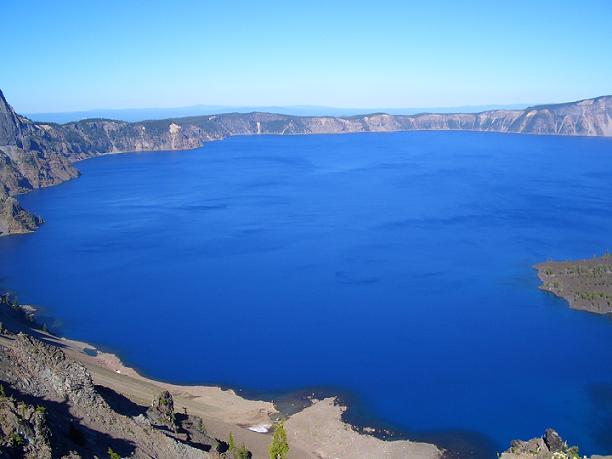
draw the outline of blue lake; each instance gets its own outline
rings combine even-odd
[[[243,389],[253,395],[272,395],[314,388],[343,394],[350,402],[349,418],[357,423],[387,425],[419,439],[462,437],[481,443],[488,453],[505,449],[513,438],[532,438],[552,426],[585,453],[612,453],[612,319],[569,309],[565,302],[539,290],[533,264],[549,259],[586,258],[612,248],[612,140],[462,132],[415,132],[409,133],[282,137],[235,137],[191,151],[111,155],[79,163],[82,178],[21,197],[24,206],[42,215],[48,222],[35,234],[0,239],[0,276],[2,285],[16,292],[22,301],[41,306],[59,332],[110,349],[152,377],[183,383],[214,383]]]

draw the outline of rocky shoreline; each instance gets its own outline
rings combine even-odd
[[[612,255],[606,254],[602,256],[584,260],[566,261],[549,261],[535,265],[542,284],[539,288],[566,300],[573,309],[581,310],[597,314],[612,315]]]
[[[338,457],[369,458],[374,457],[431,459],[443,457],[443,450],[431,444],[403,440],[387,441],[359,431],[341,420],[345,408],[333,397],[311,401],[306,407],[288,416],[283,415],[271,402],[244,399],[233,391],[211,386],[181,386],[148,379],[124,364],[116,355],[100,351],[90,344],[58,337],[47,332],[36,321],[31,308],[22,306],[4,294],[0,308],[0,382],[14,397],[14,403],[35,398],[37,404],[54,413],[54,403],[66,404],[60,409],[75,417],[70,425],[48,423],[47,429],[60,429],[54,433],[60,444],[41,442],[32,431],[25,429],[36,457],[52,457],[39,452],[53,447],[73,450],[73,457],[84,457],[110,446],[116,451],[122,450],[136,457],[235,457],[227,452],[230,432],[237,444],[244,444],[254,458],[265,457],[271,438],[270,429],[278,419],[283,419],[293,458],[333,458]],[[183,423],[170,433],[164,428],[158,428],[147,409],[165,391],[172,397],[175,416]],[[70,440],[70,426],[86,433],[86,447]],[[15,429],[0,426],[7,439],[16,432],[25,437],[19,426],[26,423],[22,420],[14,423]],[[207,436],[199,435],[194,425],[203,425]],[[125,446],[126,434],[132,441],[131,449]],[[92,405],[81,403],[92,399],[97,401]],[[107,438],[101,447],[100,437]],[[195,445],[191,438],[199,438]],[[113,430],[109,425],[121,427]]]
[[[373,428],[352,426],[342,419],[347,408],[335,397],[313,398],[297,409],[284,413],[272,402],[242,398],[234,390],[211,386],[184,386],[149,379],[127,366],[114,354],[101,351],[91,344],[56,336],[47,331],[45,325],[37,322],[35,307],[20,305],[7,293],[0,297],[0,413],[5,421],[0,423],[0,451],[21,449],[24,454],[13,457],[47,458],[62,457],[73,459],[111,450],[129,453],[130,457],[233,458],[243,457],[266,458],[272,427],[278,420],[283,420],[290,446],[290,459],[374,458],[450,459],[472,457],[470,453],[444,449],[431,443],[382,439]],[[498,454],[501,459],[580,459],[578,447],[569,447],[553,429],[547,429],[544,436],[525,441],[515,439],[508,450]],[[238,456],[228,449],[230,433],[236,443],[244,446],[249,455]],[[172,410],[160,413],[160,397],[170,398]],[[69,423],[57,421],[57,412],[72,419]],[[11,443],[16,434],[23,438],[22,446]],[[81,432],[84,438],[74,441],[74,431]],[[608,459],[612,456],[593,455],[590,459]]]

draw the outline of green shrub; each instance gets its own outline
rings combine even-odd
[[[252,456],[251,455],[249,451],[243,443],[234,453],[234,459],[248,459]]]
[[[579,449],[577,446],[573,446],[569,448],[567,452],[569,458],[572,459],[580,459]]]
[[[19,447],[24,445],[24,440],[19,433],[15,432],[13,432],[9,437],[9,442],[12,447]]]
[[[269,448],[269,455],[270,459],[286,459],[288,455],[289,448],[283,422],[281,421],[275,425],[275,428],[272,442]]]

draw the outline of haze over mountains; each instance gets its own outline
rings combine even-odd
[[[198,116],[225,113],[247,113],[258,112],[279,113],[297,116],[352,116],[367,113],[380,113],[408,115],[422,113],[475,113],[492,110],[522,110],[529,104],[493,105],[485,105],[442,107],[371,108],[348,108],[311,105],[271,106],[241,106],[219,105],[197,105],[182,107],[150,108],[101,109],[61,112],[47,112],[25,113],[27,117],[35,121],[46,122],[64,123],[93,118],[105,118],[131,122],[169,118]]]
[[[14,196],[32,189],[53,185],[78,176],[72,162],[103,154],[134,151],[174,150],[196,148],[207,142],[235,135],[292,135],[406,131],[417,130],[463,130],[551,135],[612,136],[612,96],[605,96],[569,103],[529,107],[524,110],[493,110],[477,113],[428,113],[413,115],[372,114],[337,117],[331,116],[300,116],[258,112],[195,116],[130,123],[125,121],[102,119],[90,119],[62,124],[36,122],[15,113],[0,91],[0,235],[33,231],[43,221],[21,208]]]

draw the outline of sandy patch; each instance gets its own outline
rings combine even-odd
[[[441,457],[442,451],[432,444],[404,441],[384,441],[369,435],[365,435],[355,431],[352,427],[341,420],[341,416],[347,407],[336,404],[334,398],[328,398],[313,403],[313,405],[290,417],[286,423],[289,444],[307,450],[315,456],[322,459],[336,459],[404,458],[434,459]]]
[[[153,380],[140,375],[137,371],[123,364],[116,355],[99,351],[88,343],[47,336],[46,341],[60,345],[68,355],[86,365],[90,371],[95,383],[109,388],[125,396],[134,402],[146,406],[165,388],[173,394],[176,412],[186,411],[202,418],[209,434],[226,441],[232,431],[238,445],[244,443],[252,452],[254,458],[266,458],[273,424],[279,415],[272,402],[245,399],[232,390],[226,390],[212,386],[183,386]],[[358,432],[340,419],[346,407],[336,404],[334,397],[318,401],[314,401],[312,405],[289,417],[285,423],[290,449],[290,459],[395,458],[436,459],[441,457],[441,452],[435,445],[406,441],[386,441]]]

